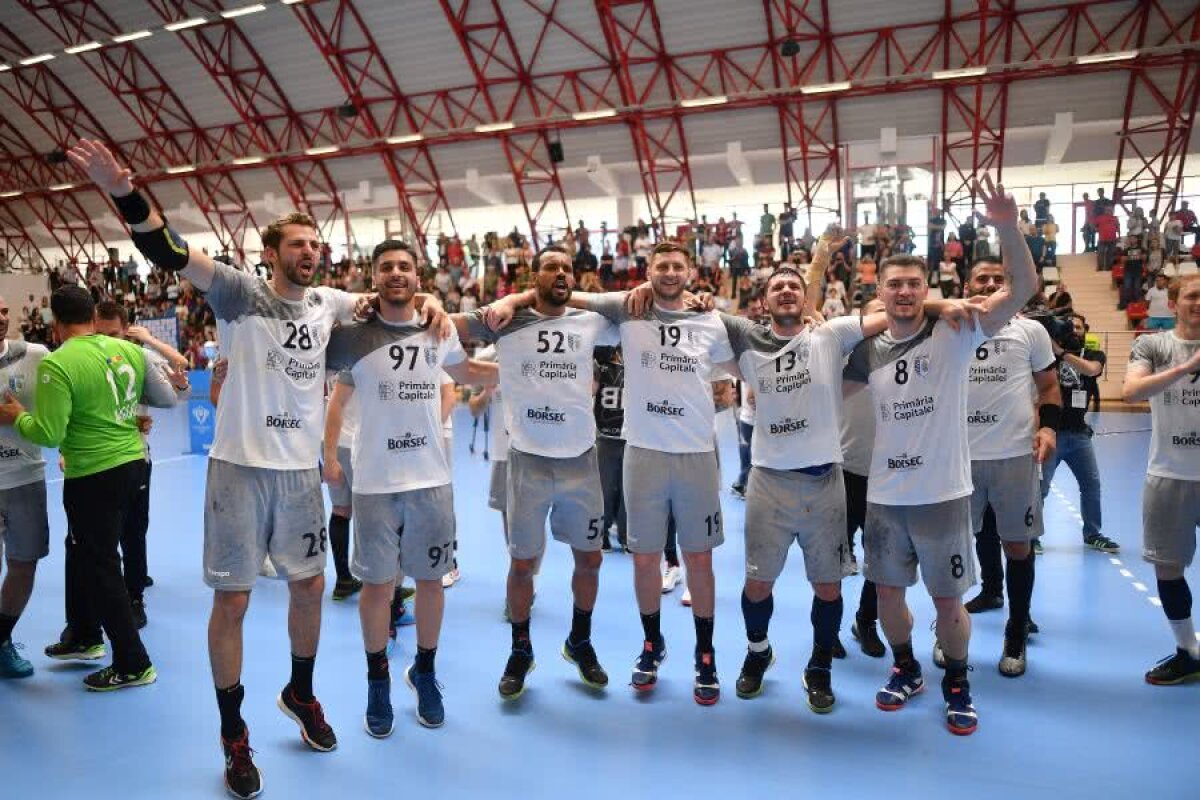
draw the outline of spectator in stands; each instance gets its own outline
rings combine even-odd
[[[927,224],[928,238],[928,245],[927,264],[939,264],[943,259],[943,252],[945,237],[946,220],[944,214],[936,207],[931,207]]]
[[[953,232],[948,234],[943,250],[943,260],[948,261],[954,264],[957,275],[957,283],[961,286],[966,274],[966,256],[963,245],[955,233]]]
[[[858,267],[858,274],[860,293],[860,303],[864,305],[876,296],[877,273],[877,265],[871,258],[865,258],[860,260]]]
[[[1044,266],[1057,266],[1056,252],[1057,244],[1057,236],[1059,229],[1052,215],[1048,214],[1041,225],[1041,231],[1044,242],[1044,255],[1043,262]]]
[[[1125,310],[1129,304],[1139,301],[1142,295],[1142,283],[1143,277],[1144,255],[1140,245],[1141,238],[1130,234],[1125,239],[1125,257],[1122,284],[1118,306],[1118,310]]]
[[[1108,211],[1106,206],[1104,212],[1096,215],[1095,220],[1095,226],[1098,239],[1097,253],[1098,257],[1098,271],[1111,271],[1115,260],[1117,244],[1120,232],[1120,224],[1116,217]]]
[[[785,203],[785,208],[779,218],[779,247],[782,258],[786,259],[792,251],[793,245],[794,224],[797,216],[790,203]]]
[[[1065,281],[1060,280],[1055,287],[1054,291],[1050,296],[1047,303],[1047,307],[1052,311],[1058,313],[1071,313],[1073,310],[1073,299],[1067,288]]]
[[[760,223],[759,236],[769,242],[773,239],[776,219],[769,209],[769,204],[763,204],[763,213],[760,219]]]
[[[1182,220],[1173,215],[1168,220],[1164,228],[1165,259],[1173,264],[1178,264],[1184,228]]]
[[[1180,207],[1171,214],[1171,219],[1181,221],[1183,233],[1193,233],[1195,236],[1194,243],[1200,243],[1200,226],[1197,225],[1197,218],[1195,214],[1189,207],[1189,203],[1185,200],[1180,202]]]
[[[1050,218],[1050,202],[1044,192],[1040,192],[1038,200],[1034,204],[1034,223],[1040,231],[1044,225]]]
[[[1093,252],[1097,250],[1096,239],[1095,217],[1096,213],[1095,204],[1086,191],[1082,196],[1082,203],[1084,214],[1084,222],[1080,230],[1084,240],[1085,252]]]
[[[947,256],[942,259],[939,265],[938,282],[943,298],[954,298],[960,296],[959,286],[960,288],[958,269],[956,263]]]
[[[1155,276],[1154,285],[1147,291],[1146,296],[1148,303],[1148,316],[1145,322],[1145,329],[1149,331],[1174,329],[1175,323],[1175,315],[1168,298],[1169,284],[1168,276],[1160,272]]]

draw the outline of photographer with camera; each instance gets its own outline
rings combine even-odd
[[[1057,437],[1057,448],[1042,466],[1041,489],[1043,500],[1048,493],[1057,466],[1064,461],[1076,479],[1080,489],[1080,504],[1083,523],[1082,532],[1085,545],[1101,552],[1116,553],[1120,549],[1118,544],[1101,533],[1101,491],[1099,474],[1092,441],[1093,432],[1086,420],[1090,383],[1103,372],[1107,358],[1102,350],[1085,348],[1086,319],[1077,313],[1062,317],[1051,314],[1035,314],[1031,317],[1045,326],[1051,338],[1056,361],[1057,376],[1063,404]],[[1040,552],[1040,540],[1035,540],[1035,551]]]

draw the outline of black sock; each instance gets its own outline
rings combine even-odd
[[[989,503],[984,514],[982,528],[975,536],[975,548],[980,567],[981,589],[982,593],[990,597],[1003,598],[1005,574],[1002,546],[997,530],[994,512]]]
[[[376,652],[366,652],[366,658],[368,671],[367,678],[372,681],[377,680],[383,680],[388,678],[390,674],[386,647]]]
[[[294,698],[301,702],[313,702],[313,674],[315,663],[315,657],[299,657],[293,654],[290,684]]]
[[[811,608],[810,617],[814,632],[814,646],[831,652],[835,646],[843,615],[843,601],[840,596],[834,601],[825,601],[814,594]]]
[[[1021,636],[1028,623],[1030,615],[1030,607],[1035,577],[1035,555],[1031,552],[1026,558],[1020,560],[1008,559],[1006,579],[1009,606],[1009,626]]]
[[[892,646],[895,665],[905,671],[909,671],[919,666],[914,657],[911,639],[901,644]]]
[[[660,612],[655,612],[651,614],[641,614],[641,619],[643,627],[645,640],[657,644],[662,641],[660,626]]]
[[[680,563],[678,553],[678,548],[669,546],[664,551],[665,561],[669,567],[679,567]]]
[[[581,609],[576,606],[573,610],[572,624],[569,636],[569,640],[571,644],[576,645],[580,644],[590,639],[591,633],[591,627],[592,611],[586,611]]]
[[[860,596],[859,608],[857,614],[857,619],[865,623],[874,624],[878,619],[877,595],[876,591],[875,584],[869,580],[864,580]]]
[[[968,671],[968,663],[965,659],[961,661],[947,658],[946,663],[945,674],[943,678],[943,686],[946,686],[956,681],[962,680],[966,680]]]
[[[434,672],[434,665],[437,649],[436,647],[430,648],[425,648],[418,646],[415,661],[415,672],[419,674],[426,674]]]
[[[12,616],[4,614],[0,614],[0,644],[10,640],[14,628],[19,619],[19,616]]]
[[[1163,609],[1168,620],[1173,621],[1187,620],[1192,614],[1192,595],[1186,579],[1182,577],[1172,580],[1158,580],[1157,585]]]
[[[713,635],[715,622],[714,617],[706,617],[694,616],[694,622],[696,634],[696,650],[697,654],[711,652],[713,649]]]
[[[227,741],[232,741],[240,737],[245,729],[245,724],[240,712],[241,706],[244,696],[244,687],[238,683],[230,687],[222,689],[218,687],[215,691],[221,719],[221,736]]]
[[[753,645],[767,641],[769,625],[773,612],[773,594],[769,594],[766,598],[758,602],[752,602],[744,591],[741,597],[741,603],[748,641]]]
[[[349,546],[350,522],[348,518],[331,513],[329,521],[329,540],[332,551],[335,570],[338,581],[346,581],[352,578],[349,568]]]
[[[512,650],[532,650],[530,635],[530,620],[527,619],[522,622],[513,621],[511,624],[512,634]]]

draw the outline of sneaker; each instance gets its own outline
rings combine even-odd
[[[715,662],[715,654],[711,650],[697,655],[695,665],[694,698],[699,705],[710,706],[719,701],[720,689]]]
[[[68,634],[64,640],[46,647],[44,651],[45,655],[53,659],[62,660],[94,661],[104,659],[107,654],[105,645],[101,642],[90,644],[77,642]]]
[[[514,650],[511,653],[499,683],[499,695],[506,700],[516,700],[525,692],[525,678],[534,670],[536,665],[531,651]]]
[[[113,667],[106,667],[85,677],[84,682],[85,687],[88,691],[103,692],[148,685],[156,682],[157,676],[155,668],[151,665],[139,672],[127,674],[117,673]]]
[[[737,696],[743,699],[750,699],[758,696],[762,693],[765,672],[775,663],[775,655],[772,648],[768,647],[765,652],[757,653],[748,649],[741,672],[735,684],[735,689]]]
[[[852,636],[860,643],[860,647],[863,653],[874,658],[882,658],[886,653],[886,648],[879,636],[875,622],[866,622],[856,619],[851,628]]]
[[[802,683],[807,695],[808,706],[815,713],[824,714],[832,711],[836,699],[831,687],[831,671],[825,668],[810,666],[805,669],[802,679]]]
[[[1097,534],[1092,536],[1084,538],[1084,545],[1100,552],[1112,554],[1119,552],[1121,545],[1101,534]]]
[[[283,713],[299,725],[302,738],[313,749],[326,753],[336,748],[337,742],[335,733],[325,720],[321,703],[315,698],[310,702],[304,703],[296,699],[289,683],[281,692],[277,699],[277,705]]]
[[[131,611],[135,626],[139,630],[145,628],[148,623],[146,614],[144,601],[141,599],[133,599],[131,602]]]
[[[1194,680],[1200,679],[1200,659],[1193,658],[1187,650],[1177,649],[1176,653],[1158,662],[1155,667],[1146,673],[1145,678],[1146,682],[1155,685],[1175,685]]]
[[[248,742],[248,729],[244,729],[240,737],[232,741],[221,738],[225,759],[224,779],[226,788],[232,796],[246,800],[258,796],[263,790],[262,774],[253,761],[253,751]]]
[[[598,661],[594,648],[589,640],[573,645],[568,637],[564,644],[561,652],[564,659],[577,667],[580,678],[587,686],[596,689],[604,689],[608,684],[608,676]]]
[[[0,678],[7,679],[27,678],[33,675],[34,669],[32,663],[25,659],[17,651],[25,648],[22,644],[14,644],[11,639],[0,644]]]
[[[1026,635],[1012,635],[1006,628],[1002,655],[998,665],[999,672],[1006,677],[1018,677],[1024,674],[1027,666],[1026,647]]]
[[[745,486],[734,484],[730,488],[730,493],[735,497],[739,499],[745,500],[746,496],[745,491]]]
[[[335,601],[344,601],[360,591],[363,585],[361,581],[351,577],[352,578],[338,579],[332,592],[332,599]]]
[[[943,681],[943,691],[946,707],[946,724],[951,733],[961,736],[970,735],[977,729],[978,717],[972,701],[968,679],[963,677],[952,681]]]
[[[652,690],[657,682],[657,675],[658,669],[665,660],[667,655],[665,639],[660,638],[657,644],[648,640],[644,642],[642,651],[635,663],[631,683],[635,690],[644,692]]]
[[[668,565],[663,574],[662,591],[663,595],[672,592],[680,582],[681,578],[681,571],[679,567]]]
[[[1044,549],[1042,544],[1040,538],[1035,538],[1032,542],[1032,552],[1036,555],[1044,555]]]
[[[1004,600],[1003,596],[992,595],[981,593],[966,603],[965,607],[968,613],[972,614],[983,613],[988,611],[1002,609],[1004,606]]]
[[[390,696],[391,683],[390,678],[368,680],[367,706],[364,718],[364,726],[367,733],[374,738],[386,738],[393,732],[394,724],[394,716]]]
[[[692,599],[690,589],[686,588],[681,596],[681,604],[686,607],[692,607]]]
[[[924,690],[924,683],[919,664],[915,664],[915,669],[906,672],[898,666],[893,666],[889,680],[876,694],[876,706],[880,709],[886,711],[896,711],[904,707],[909,699]]]
[[[434,728],[441,727],[444,723],[444,708],[442,700],[442,686],[436,679],[435,673],[417,673],[414,665],[410,665],[404,674],[405,681],[416,697],[417,701],[416,717],[421,725],[428,728]]]
[[[456,584],[461,578],[460,570],[455,566],[451,571],[442,576],[442,584],[443,588],[450,588]]]
[[[840,636],[835,638],[834,645],[831,652],[833,658],[838,659],[845,659],[847,656],[847,652],[840,640]]]

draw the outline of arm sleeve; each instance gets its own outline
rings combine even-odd
[[[1048,333],[1044,327],[1039,324],[1030,325],[1030,352],[1031,366],[1034,372],[1040,372],[1053,366],[1055,362],[1052,343]]]
[[[619,324],[630,319],[625,307],[626,292],[611,292],[592,295],[589,304],[589,309],[603,316],[614,324]]]
[[[1158,362],[1154,339],[1154,337],[1142,336],[1135,339],[1129,360],[1129,365],[1140,364],[1146,367],[1152,372],[1157,371]]]
[[[499,337],[497,333],[487,326],[484,320],[484,313],[481,309],[463,314],[466,321],[468,333],[472,339],[476,339],[490,343],[495,343]]]
[[[355,386],[355,382],[352,371],[349,369],[344,369],[339,372],[337,382],[341,384],[353,387]]]
[[[713,318],[718,324],[714,326],[713,338],[709,348],[709,355],[712,362],[717,363],[729,361],[735,358],[734,351],[728,334],[725,325],[721,324],[719,319],[714,312]]]
[[[354,348],[357,326],[335,327],[330,336],[329,346],[326,351],[326,370],[333,372],[339,372],[350,368],[353,364],[352,352]]]
[[[165,370],[166,362],[157,353],[148,353],[143,350],[143,355],[145,364],[142,397],[143,402],[153,407],[164,408],[174,407],[178,400],[178,395],[175,389],[167,378]]]
[[[859,342],[863,341],[862,324],[857,314],[833,318],[817,329],[837,339],[843,356],[850,354]]]
[[[38,367],[35,401],[37,416],[26,412],[16,419],[15,428],[19,435],[32,443],[45,447],[58,447],[65,436],[72,409],[72,400],[69,382],[59,366],[45,359]]]
[[[869,343],[865,340],[857,345],[850,354],[847,364],[843,371],[843,379],[859,383],[868,383],[870,374],[869,355]]]
[[[324,288],[320,290],[325,299],[330,302],[335,311],[337,321],[342,324],[348,324],[354,321],[354,315],[357,305],[358,295],[336,289]]]
[[[214,262],[215,269],[212,283],[205,297],[218,320],[232,321],[245,315],[251,309],[257,286],[257,279],[222,262]]]
[[[443,342],[444,350],[443,366],[453,366],[462,363],[466,360],[467,356],[462,346],[456,330],[453,330],[451,336]]]
[[[748,347],[747,340],[747,335],[754,325],[749,319],[720,312],[719,317],[724,326],[727,336],[735,358],[740,358],[741,354],[745,352]]]

